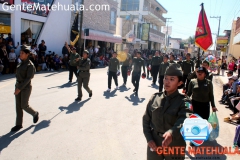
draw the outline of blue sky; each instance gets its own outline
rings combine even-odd
[[[218,30],[218,26],[219,22],[218,19],[210,18],[210,16],[221,16],[220,35],[224,35],[223,30],[230,30],[232,25],[232,21],[237,19],[237,17],[240,17],[240,0],[157,0],[169,13],[162,15],[166,18],[172,18],[168,21],[173,21],[168,23],[172,28],[172,33],[171,37],[175,38],[179,38],[186,39],[190,36],[195,34],[196,27],[200,10],[201,10],[200,4],[204,2],[204,8],[207,15],[210,26],[212,33],[217,34]],[[215,44],[215,35],[211,35],[213,36],[213,41]]]

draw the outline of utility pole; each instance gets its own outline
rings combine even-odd
[[[78,53],[81,54],[82,47],[81,42],[82,34],[82,30],[83,16],[83,9],[81,9],[80,12],[80,26],[79,33],[78,46],[79,50]],[[84,0],[81,0],[82,3],[79,5],[83,6],[84,4]]]
[[[216,37],[215,44],[215,51],[217,48],[217,37],[219,37],[220,27],[221,20],[221,16],[212,16],[214,17],[211,16],[210,18],[215,18],[219,20],[218,31],[218,33]]]
[[[166,19],[167,29],[166,36],[165,40],[166,38],[165,47],[165,54],[167,52],[168,42],[169,44],[168,35],[168,23],[169,21],[168,20],[172,18],[165,18]]]

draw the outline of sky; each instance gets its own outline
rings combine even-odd
[[[210,18],[211,16],[214,17],[221,16],[220,30],[219,35],[224,35],[223,30],[231,30],[232,25],[232,21],[237,19],[237,17],[240,17],[240,0],[157,0],[169,13],[162,15],[166,18],[171,18],[168,23],[169,26],[172,26],[172,33],[171,37],[175,38],[179,38],[186,39],[190,36],[195,35],[195,32],[201,7],[200,4],[204,2],[204,7],[208,20],[211,29],[213,41],[215,43],[216,35],[218,31],[219,20],[215,18]],[[214,48],[214,44],[213,44],[211,49]]]

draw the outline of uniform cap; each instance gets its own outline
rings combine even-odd
[[[166,70],[165,75],[170,76],[181,76],[182,77],[183,76],[183,72],[180,65],[178,64],[171,64]]]
[[[84,50],[83,53],[89,54],[88,50]]]
[[[202,67],[198,67],[197,70],[197,72],[203,71],[204,72],[207,74],[207,72],[206,68]]]
[[[225,73],[229,74],[233,75],[233,71],[229,71]]]

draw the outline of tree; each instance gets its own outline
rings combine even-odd
[[[187,40],[187,42],[191,44],[195,44],[195,36],[190,36]]]

